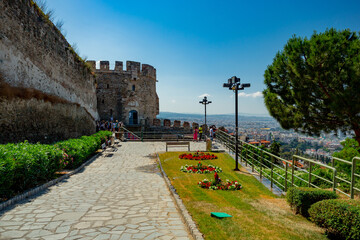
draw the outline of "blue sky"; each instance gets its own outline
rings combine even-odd
[[[90,60],[109,60],[112,68],[116,59],[122,61],[131,60],[152,65],[157,69],[157,90],[160,100],[160,111],[168,111],[184,113],[203,113],[203,106],[199,103],[200,97],[207,93],[212,103],[207,108],[209,114],[234,113],[234,93],[221,86],[230,77],[236,75],[245,83],[251,83],[251,87],[242,92],[239,99],[239,112],[251,114],[267,114],[260,92],[264,89],[263,76],[265,70],[276,54],[294,34],[304,37],[309,37],[315,31],[321,32],[328,28],[360,30],[360,1],[210,1],[160,1],[80,0],[46,0],[48,7],[55,11],[55,22],[59,19],[63,20],[66,37],[70,44],[77,43],[81,57],[85,56]]]

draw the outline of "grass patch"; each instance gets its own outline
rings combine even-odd
[[[182,152],[167,152],[160,155],[160,160],[164,169],[172,184],[176,189],[187,209],[203,234],[206,239],[319,239],[327,239],[322,230],[301,216],[293,214],[286,202],[284,198],[278,198],[243,168],[241,168],[241,172],[233,172],[234,161],[227,153],[215,153],[220,158],[213,160],[205,160],[200,162],[207,165],[209,164],[218,166],[222,168],[223,172],[218,174],[224,182],[226,179],[239,181],[244,188],[238,191],[209,190],[200,188],[197,183],[205,178],[214,180],[214,173],[204,174],[184,173],[180,171],[181,166],[186,164],[191,165],[195,164],[199,161],[178,159],[178,157]],[[210,212],[226,212],[234,217],[220,220],[210,216]]]

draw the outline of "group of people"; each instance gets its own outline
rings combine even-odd
[[[193,131],[193,141],[201,141],[203,137],[203,130],[202,126],[198,127],[195,127]],[[215,136],[216,127],[214,125],[210,127],[209,132],[209,136],[212,141]],[[207,135],[204,135],[204,140],[206,140],[205,136]]]
[[[123,127],[123,123],[121,121],[119,122],[118,120],[114,121],[113,120],[109,121],[101,120],[103,121],[97,121],[96,124],[96,130],[97,132],[102,130],[106,130],[114,132],[118,132],[121,127]]]

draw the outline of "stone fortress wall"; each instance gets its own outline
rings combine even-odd
[[[30,0],[1,0],[0,6],[0,142],[21,141],[27,139],[31,141],[50,142],[56,140],[91,134],[95,131],[95,119],[98,119],[95,79],[90,68],[74,51],[61,33],[36,5]]]
[[[101,120],[110,120],[111,116],[115,120],[121,121],[127,125],[138,125],[142,124],[147,125],[152,125],[154,120],[159,113],[159,99],[156,90],[156,69],[150,65],[132,61],[127,61],[125,71],[123,68],[123,62],[116,60],[114,69],[110,70],[109,65],[109,61],[100,61],[100,68],[96,69],[96,61],[88,61],[87,63],[92,66],[96,74],[97,88],[97,102],[99,115]]]

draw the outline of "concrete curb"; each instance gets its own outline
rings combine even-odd
[[[165,181],[167,186],[171,193],[173,198],[175,199],[175,202],[180,211],[182,217],[190,233],[194,239],[199,240],[204,240],[204,238],[202,234],[198,229],[195,223],[192,218],[188,212],[181,199],[177,193],[175,188],[172,186],[170,181],[167,175],[163,169],[161,162],[159,158],[159,156],[157,153],[157,158],[159,163],[162,175]]]
[[[29,190],[6,201],[0,204],[0,211],[1,211],[6,208],[34,195],[46,189],[75,174],[78,172],[87,165],[94,161],[101,153],[97,153],[79,167],[69,173],[66,174],[60,177],[50,181],[42,185]]]

